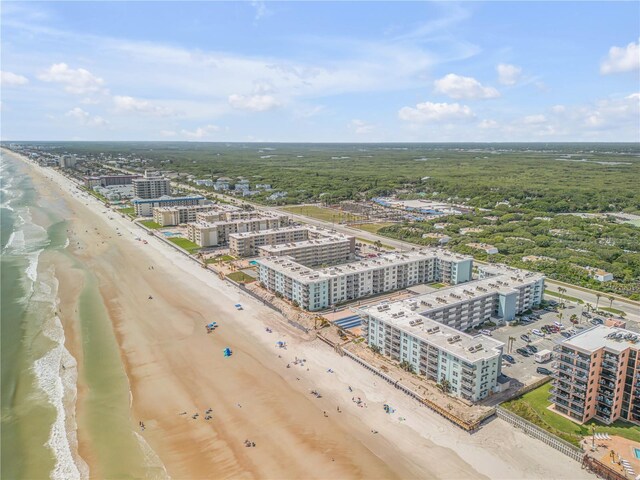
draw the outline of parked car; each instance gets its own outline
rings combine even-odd
[[[525,334],[524,334],[520,336],[521,339],[526,342],[531,342],[531,340],[529,336]]]
[[[523,356],[528,357],[530,356],[529,352],[523,348],[519,348],[515,351],[518,353]]]
[[[492,334],[490,330],[489,330],[484,329],[480,331],[481,334],[489,336],[492,336]]]
[[[553,373],[552,371],[544,367],[538,367],[536,370],[537,373],[544,375],[552,375]]]
[[[597,317],[592,320],[595,322],[596,322],[596,324],[602,325],[604,322],[605,321],[601,318],[600,318]]]
[[[516,362],[514,358],[511,355],[505,354],[502,357],[503,359],[512,364],[515,364]]]
[[[527,345],[526,348],[530,353],[536,353],[538,350],[535,346],[531,345]]]
[[[566,332],[561,332],[561,335],[564,337],[568,339],[569,338],[572,336],[570,333]]]
[[[537,329],[531,330],[533,331],[531,332],[535,335],[539,336],[544,337],[544,333],[541,331]]]
[[[591,319],[590,322],[592,325],[596,326],[600,324],[597,320],[598,319]]]

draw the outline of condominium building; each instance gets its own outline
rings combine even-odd
[[[225,245],[229,242],[229,234],[259,231],[284,227],[288,225],[289,221],[288,215],[284,214],[270,213],[266,212],[252,218],[236,220],[228,220],[240,212],[224,212],[221,216],[227,219],[210,222],[206,222],[198,221],[187,224],[188,239],[202,247]],[[208,213],[196,215],[208,215]]]
[[[149,217],[153,215],[153,209],[160,207],[188,206],[197,205],[203,205],[205,200],[204,196],[194,195],[196,196],[172,197],[167,196],[159,198],[145,199],[136,198],[131,200],[137,216],[145,216]]]
[[[501,373],[501,359],[504,343],[483,335],[472,336],[441,324],[418,313],[418,303],[414,300],[400,302],[386,303],[360,308],[363,334],[370,346],[375,347],[384,355],[399,362],[407,361],[412,367],[414,372],[431,380],[448,386],[448,393],[472,402],[482,400],[493,391],[497,391],[498,379]]]
[[[421,314],[448,326],[461,330],[465,330],[478,325],[488,320],[493,320],[497,323],[514,320],[516,315],[524,312],[540,304],[544,289],[544,275],[528,271],[506,268],[502,274],[448,288],[443,288],[436,291],[415,296],[411,299],[418,303]]]
[[[259,270],[259,279],[268,289],[282,294],[285,298],[297,302],[302,308],[313,311],[318,310],[347,301],[404,288],[418,284],[444,280],[450,283],[459,283],[471,280],[471,257],[452,254],[441,250],[432,249],[402,253],[390,253],[362,261],[316,270],[304,266],[287,256],[259,258],[258,262]]]
[[[164,227],[178,225],[196,221],[196,215],[199,213],[217,210],[218,205],[213,204],[211,205],[194,205],[184,206],[158,207],[153,209],[153,217],[155,222]]]
[[[610,327],[602,325],[586,330],[571,338],[564,341],[555,347],[554,381],[550,399],[554,410],[579,423],[583,423],[593,418],[606,424],[622,419],[640,425],[640,335],[625,329]]]
[[[342,234],[331,234],[317,238],[294,242],[272,245],[265,245],[258,248],[259,256],[264,257],[288,256],[301,264],[306,266],[331,265],[336,263],[349,261],[355,259],[355,237]]]
[[[211,223],[221,221],[230,221],[247,219],[260,218],[264,216],[264,212],[256,210],[248,211],[241,210],[237,207],[223,204],[219,206],[219,208],[214,211],[198,213],[196,216],[196,222],[206,222]]]
[[[308,240],[310,231],[309,227],[295,226],[272,229],[255,232],[236,233],[229,235],[229,244],[230,254],[239,257],[248,257],[258,255],[258,248],[265,245],[275,245]]]
[[[98,178],[101,186],[106,187],[117,185],[131,185],[134,179],[142,178],[142,176],[137,174],[123,174],[121,175],[100,175]]]
[[[146,171],[144,177],[131,179],[134,187],[134,197],[141,199],[154,199],[171,195],[170,186],[170,179],[160,176],[149,175]]]

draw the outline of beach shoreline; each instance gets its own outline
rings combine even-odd
[[[114,333],[131,392],[131,429],[143,437],[157,456],[154,468],[176,478],[234,477],[247,478],[589,478],[577,463],[499,420],[491,421],[475,434],[467,434],[344,357],[340,357],[319,341],[305,339],[275,312],[152,236],[146,246],[134,238],[146,235],[141,228],[105,207],[55,170],[44,169],[23,158],[33,175],[71,207],[74,234],[69,248],[75,258],[92,271]],[[82,365],[82,335],[73,316],[64,311],[73,307],[73,275],[61,273],[69,279],[60,287],[65,333],[71,353]],[[89,464],[92,476],[99,471],[81,422],[78,426],[79,451]],[[213,319],[221,325],[217,331],[207,336],[204,325]],[[79,411],[87,392],[81,378],[78,385]],[[383,403],[393,404],[397,413],[389,416],[382,408]],[[222,357],[222,349],[228,345],[234,351],[231,359]],[[287,350],[275,349],[278,339],[288,342]],[[213,408],[211,421],[202,419],[207,408]],[[244,447],[245,438],[256,442],[256,448]],[[311,389],[322,392],[320,400],[308,394]],[[359,396],[367,408],[350,400]],[[245,309],[239,313],[233,306],[241,302]],[[136,430],[137,421],[145,424],[144,431]],[[307,360],[302,364],[292,364],[295,358]],[[201,417],[190,418],[197,410]]]

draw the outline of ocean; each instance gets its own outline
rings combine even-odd
[[[167,474],[154,453],[138,433],[130,412],[131,392],[111,323],[99,291],[96,276],[68,252],[70,224],[64,202],[45,203],[37,191],[25,165],[9,155],[2,154],[0,165],[1,358],[2,406],[1,478],[71,480],[89,478],[89,468],[78,452],[78,437],[83,438],[99,476],[110,478],[164,478]],[[61,256],[84,276],[84,282],[77,305],[82,364],[78,365],[75,359],[65,347],[65,336],[58,303],[59,284],[53,262]],[[76,421],[77,386],[80,382],[86,389],[82,412]]]

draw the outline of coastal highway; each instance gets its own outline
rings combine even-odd
[[[597,304],[601,307],[610,307],[609,295],[615,297],[612,307],[618,310],[624,311],[626,315],[625,319],[634,330],[640,331],[640,302],[630,300],[624,297],[604,293],[560,282],[547,278],[546,283],[547,289],[556,292],[559,287],[567,289],[564,295],[578,299],[593,306]],[[370,242],[380,241],[383,245],[388,245],[398,250],[405,251],[420,248],[420,246],[411,243],[393,239],[348,226],[320,220],[302,215],[287,212],[293,220],[351,235]],[[246,204],[258,209],[277,212],[282,211],[280,207],[270,207],[234,197],[201,189],[188,184],[172,181],[173,186],[182,190],[201,194],[211,198],[217,198],[226,202],[239,205]],[[140,173],[120,168],[114,169],[126,173]],[[547,299],[558,299],[558,297],[546,295]],[[482,264],[487,262],[474,260],[474,262]],[[601,295],[599,302],[597,297],[599,293]]]

